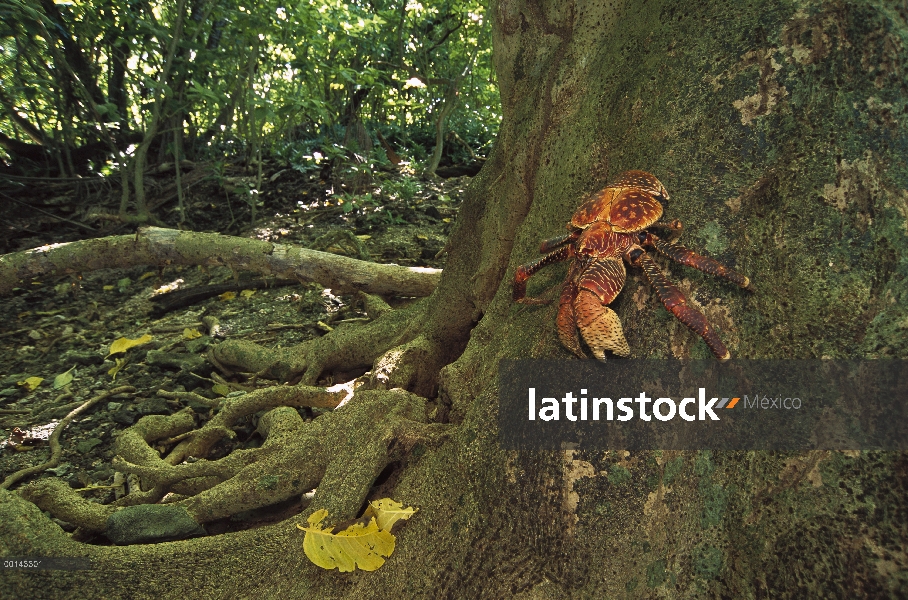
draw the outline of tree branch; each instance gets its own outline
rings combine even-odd
[[[441,269],[436,269],[373,263],[333,254],[256,240],[206,233],[188,232],[152,227],[139,229],[136,235],[126,235],[44,246],[39,248],[0,256],[0,295],[7,294],[22,281],[43,276],[85,272],[105,268],[116,268],[143,265],[165,266],[174,264],[216,266],[228,266],[236,270],[250,270],[279,277],[296,278],[302,281],[316,281],[329,288],[343,292],[360,291],[381,295],[430,296],[440,279]]]

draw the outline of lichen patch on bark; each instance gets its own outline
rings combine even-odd
[[[574,490],[574,484],[579,480],[586,477],[597,477],[596,469],[591,463],[575,458],[576,450],[564,450],[563,495],[562,505],[564,513],[568,518],[567,526],[570,532],[580,519],[576,514],[580,498],[579,493]]]
[[[881,184],[880,179],[881,171],[879,162],[869,149],[865,154],[863,159],[857,159],[850,162],[844,159],[838,160],[836,164],[836,177],[834,183],[826,183],[823,187],[822,197],[829,204],[836,207],[840,211],[845,211],[849,204],[857,203],[866,204],[880,192]]]
[[[741,124],[750,125],[756,118],[769,114],[772,110],[788,93],[785,87],[778,82],[776,75],[782,66],[774,59],[775,48],[753,50],[744,54],[739,68],[741,73],[751,66],[757,66],[760,72],[757,93],[732,102],[733,106],[741,113]]]

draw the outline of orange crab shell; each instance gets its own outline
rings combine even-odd
[[[621,174],[617,180],[593,195],[577,209],[567,227],[575,229],[584,229],[596,222],[605,221],[611,225],[611,231],[626,233],[640,231],[654,224],[662,215],[663,210],[660,200],[667,200],[669,197],[664,187],[655,176],[643,171],[628,171]]]

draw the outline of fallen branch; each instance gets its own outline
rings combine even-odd
[[[96,231],[95,228],[83,223],[71,220],[36,207],[16,199],[4,193],[0,192],[0,194],[9,201],[11,201],[30,210],[35,211],[61,221],[69,223],[83,229],[90,231]]]
[[[136,388],[129,386],[121,386],[102,393],[88,400],[72,411],[58,423],[49,439],[49,444],[51,451],[51,456],[49,460],[42,464],[22,469],[11,474],[0,485],[0,489],[8,489],[24,477],[42,472],[46,469],[56,467],[59,463],[62,450],[60,439],[63,431],[75,417],[104,399],[117,394],[134,392]]]
[[[207,233],[189,232],[145,226],[135,234],[44,246],[34,249],[0,256],[0,295],[7,294],[24,281],[44,276],[82,273],[105,268],[118,268],[145,265],[165,266],[178,264],[184,265],[227,266],[235,270],[249,270],[277,277],[292,278],[307,282],[314,281],[339,292],[363,291],[379,295],[429,296],[440,279],[441,270],[428,268],[373,263],[333,254],[256,240]]]

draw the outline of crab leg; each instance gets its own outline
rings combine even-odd
[[[668,239],[676,239],[681,233],[683,229],[683,225],[680,220],[675,219],[668,222],[661,222],[655,223],[648,228],[651,230],[662,230],[668,237]]]
[[[660,253],[674,261],[712,275],[722,277],[749,291],[753,291],[749,278],[709,257],[701,255],[681,245],[662,240],[653,235],[648,235],[644,241],[645,245],[652,246]]]
[[[574,241],[579,237],[580,230],[545,240],[540,244],[540,252],[543,253],[549,252],[558,247]]]
[[[568,259],[572,256],[573,246],[565,246],[540,258],[520,266],[516,270],[514,278],[512,296],[514,301],[526,304],[543,304],[548,302],[538,298],[526,297],[526,282],[531,276],[544,267],[550,264],[563,261]]]
[[[686,304],[686,299],[681,291],[666,278],[657,265],[642,249],[637,248],[638,253],[635,257],[633,248],[627,255],[630,263],[642,268],[649,282],[653,286],[665,308],[683,323],[702,338],[719,361],[727,361],[730,357],[730,353],[703,314]]]

